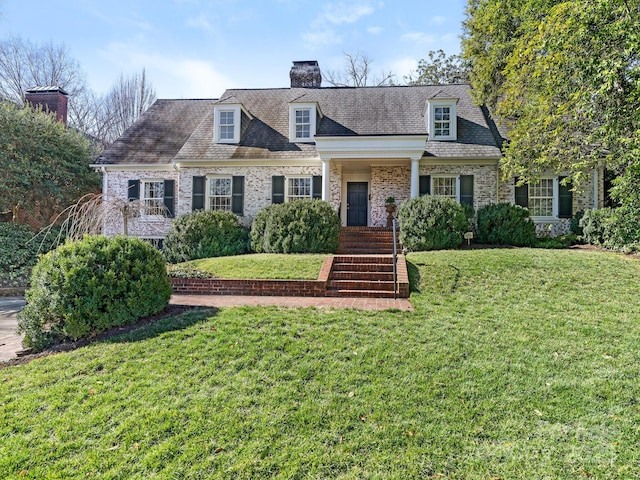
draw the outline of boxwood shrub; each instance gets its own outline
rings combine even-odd
[[[487,244],[502,245],[525,246],[533,246],[537,241],[535,225],[530,219],[528,210],[520,206],[507,203],[498,203],[485,205],[477,210],[477,242]]]
[[[124,237],[87,236],[81,241],[67,243],[40,257],[32,272],[31,287],[26,293],[26,305],[18,317],[19,332],[24,333],[24,345],[38,351],[56,343],[90,337],[113,327],[133,323],[143,317],[161,312],[167,305],[171,294],[171,286],[166,271],[166,264],[160,252],[143,240]]]
[[[164,241],[163,252],[168,262],[177,263],[203,258],[236,255],[246,253],[248,248],[248,229],[242,225],[236,215],[228,211],[206,210],[199,210],[180,216],[174,221]]]
[[[640,251],[640,211],[626,207],[619,207],[617,208],[605,208],[594,210],[586,210],[580,222],[583,232],[583,239],[588,243],[610,249],[628,252]]]
[[[420,251],[455,248],[459,247],[463,240],[463,234],[469,229],[469,223],[464,208],[454,200],[448,198],[426,195],[419,197],[413,198],[401,204],[398,213],[398,217],[400,228],[400,240],[403,246],[412,251]]]
[[[252,250],[258,253],[331,253],[337,251],[340,225],[340,220],[333,208],[328,202],[315,199],[303,199],[295,201],[268,206],[260,210],[253,220],[250,235]]]

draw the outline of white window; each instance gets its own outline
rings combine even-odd
[[[239,105],[222,105],[214,107],[214,142],[219,143],[239,143],[240,137],[241,109]]]
[[[434,137],[449,137],[451,134],[451,108],[447,106],[436,106],[434,109]]]
[[[216,177],[209,179],[209,192],[207,202],[208,209],[215,210],[220,210],[231,211],[232,207],[232,177]]]
[[[232,141],[235,135],[235,123],[234,119],[235,111],[221,111],[219,119],[220,139],[222,141]]]
[[[316,123],[317,109],[315,104],[290,104],[290,142],[314,142],[313,138],[316,133]]]
[[[144,213],[146,215],[156,215],[160,216],[164,215],[165,210],[164,201],[164,180],[146,180],[141,182],[142,186],[142,192],[141,199],[145,208]]]
[[[432,195],[437,196],[451,198],[457,201],[458,199],[458,177],[440,177],[434,176],[432,179],[432,190],[431,188]]]
[[[287,179],[287,201],[292,201],[304,198],[312,198],[312,181],[311,177],[291,177]]]
[[[453,140],[457,140],[457,112],[456,114],[457,99],[441,99],[435,100],[433,99],[428,101],[427,108],[427,128],[429,135],[429,140],[434,141]]]
[[[554,216],[554,184],[555,182],[553,178],[542,178],[539,183],[529,185],[529,193],[528,208],[532,217],[550,217]]]

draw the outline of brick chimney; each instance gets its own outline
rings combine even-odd
[[[61,122],[66,126],[67,124],[67,116],[68,94],[65,90],[60,87],[54,86],[48,86],[46,87],[36,87],[26,90],[25,99],[26,102],[33,106],[41,106],[42,109],[46,111],[55,113],[57,120]]]
[[[321,88],[322,77],[319,65],[317,61],[294,61],[290,72],[291,88]]]

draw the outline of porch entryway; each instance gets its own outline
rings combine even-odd
[[[368,222],[368,182],[347,182],[347,226],[356,227],[367,226]]]

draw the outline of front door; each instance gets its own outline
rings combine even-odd
[[[368,210],[368,182],[347,182],[347,226],[367,226]]]

